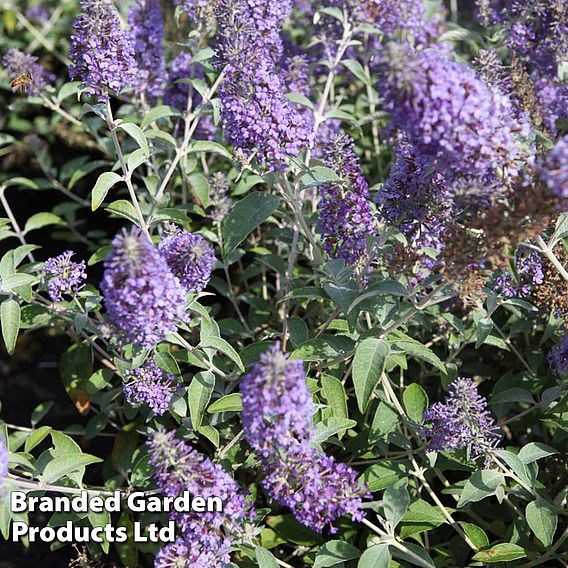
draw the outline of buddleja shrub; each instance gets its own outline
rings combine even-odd
[[[2,423],[0,472],[4,482],[0,529],[8,540],[11,526],[10,493],[18,489],[38,494],[115,491],[222,497],[222,513],[170,513],[177,526],[176,543],[90,542],[79,562],[109,561],[130,567],[273,566],[360,567],[565,566],[568,556],[567,522],[568,338],[563,329],[567,310],[568,163],[567,8],[563,1],[449,3],[379,0],[280,1],[232,0],[113,3],[107,0],[5,6],[0,41],[4,65],[0,179],[1,223],[1,327],[7,354],[27,349],[20,335],[54,333],[69,337],[58,370],[76,416],[67,429],[53,429],[47,401],[17,424]],[[120,516],[56,513],[49,524],[132,526],[134,521],[167,523],[169,514],[139,515],[125,509]],[[56,203],[51,211],[34,212],[36,194]],[[14,214],[10,204],[25,199],[29,215]],[[50,241],[41,243],[35,230],[52,226]]]

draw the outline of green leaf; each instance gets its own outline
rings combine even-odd
[[[385,490],[383,498],[383,506],[385,517],[391,528],[394,530],[398,525],[408,510],[410,502],[410,497],[407,488],[408,480],[405,478],[390,486]]]
[[[428,396],[422,386],[416,383],[413,383],[406,387],[403,393],[403,401],[406,412],[411,420],[417,423],[421,423],[423,420],[423,415],[428,406]]]
[[[160,105],[149,110],[145,115],[142,121],[141,126],[142,129],[146,129],[152,123],[162,118],[173,116],[180,116],[180,112],[173,107],[165,105]]]
[[[444,516],[438,509],[422,499],[412,502],[401,521],[400,537],[405,539],[409,536],[433,529],[446,522]]]
[[[288,541],[298,545],[311,547],[323,543],[323,538],[320,534],[313,531],[298,522],[292,514],[272,516],[267,518],[267,525],[276,531],[282,537]]]
[[[485,563],[493,563],[513,561],[527,556],[523,548],[513,543],[503,543],[495,546],[488,550],[478,552],[473,556],[473,560]]]
[[[14,352],[20,326],[21,316],[20,304],[15,299],[6,299],[0,306],[0,314],[2,334],[7,351],[11,356]]]
[[[110,212],[127,219],[131,221],[132,223],[137,224],[139,223],[138,217],[135,209],[133,205],[129,201],[121,199],[113,202],[107,207],[105,209]]]
[[[303,95],[296,93],[285,93],[287,98],[294,103],[314,110],[314,106],[310,99]]]
[[[124,179],[119,175],[114,172],[105,172],[100,175],[92,191],[91,207],[94,212],[103,202],[110,188]]]
[[[242,411],[242,397],[240,393],[232,393],[222,397],[211,404],[207,410],[207,412],[212,414],[217,413],[235,411]]]
[[[373,545],[365,550],[359,560],[357,568],[389,568],[391,564],[391,557],[388,546],[389,545],[383,544]]]
[[[542,543],[546,549],[552,545],[558,522],[558,516],[554,509],[551,505],[539,498],[527,505],[525,512],[527,523],[535,535]]]
[[[555,449],[540,442],[531,442],[523,447],[519,452],[518,456],[523,463],[523,464],[527,465],[541,459],[558,453]]]
[[[150,152],[147,140],[143,131],[140,127],[135,124],[123,122],[118,125],[118,127],[126,132],[130,136],[135,140],[138,145],[143,151],[146,156],[149,156]]]
[[[361,413],[365,413],[371,398],[374,389],[379,381],[384,370],[385,362],[390,350],[388,343],[382,340],[374,338],[369,338],[364,340],[357,346],[353,363],[353,367],[352,374],[358,406]]]
[[[220,337],[210,336],[205,341],[201,343],[201,347],[206,348],[213,348],[228,356],[238,367],[242,371],[240,372],[245,372],[245,368],[239,355],[231,345],[227,341]]]
[[[309,331],[307,325],[303,319],[296,317],[290,317],[288,320],[288,325],[290,336],[290,340],[292,344],[295,348],[297,347],[309,339]]]
[[[197,152],[202,152],[217,153],[230,160],[233,159],[231,155],[222,144],[216,142],[205,140],[199,140],[193,142],[188,149],[188,153]]]
[[[278,568],[278,564],[275,558],[270,551],[262,547],[257,546],[255,550],[256,557],[258,564],[259,568]]]
[[[437,568],[429,555],[422,547],[412,543],[406,542],[403,544],[408,551],[403,551],[393,547],[392,550],[393,556],[409,562],[411,566],[421,566],[424,568]]]
[[[45,483],[52,483],[70,474],[79,470],[87,465],[100,462],[103,460],[99,458],[88,454],[72,454],[55,458],[47,464],[41,476],[41,480]]]
[[[298,181],[301,190],[308,188],[327,184],[333,182],[340,183],[342,180],[333,169],[323,166],[314,166],[307,172],[300,177]]]
[[[369,75],[362,66],[359,61],[350,59],[352,60],[343,60],[341,63],[350,70],[352,74],[356,76],[356,77],[366,85],[371,85],[371,80]]]
[[[493,328],[493,321],[489,318],[482,318],[478,323],[477,330],[476,349],[480,347],[486,340],[491,332]]]
[[[103,261],[108,255],[112,249],[112,245],[105,245],[96,250],[91,256],[88,260],[87,265],[91,266],[98,263]]]
[[[290,359],[294,360],[313,361],[317,361],[336,358],[336,357],[347,354],[353,348],[353,341],[349,338],[345,336],[324,334],[317,338],[309,339],[292,352]]]
[[[264,193],[257,192],[253,192],[248,194],[234,205],[225,219],[222,227],[222,231],[224,243],[223,250],[223,257],[229,256],[250,233],[263,222],[273,213],[280,203],[280,197]]]
[[[36,282],[38,278],[32,275],[23,273],[16,273],[5,277],[1,281],[1,285],[2,291],[7,291],[24,286],[30,285]]]
[[[39,404],[32,412],[31,416],[31,420],[32,427],[35,427],[45,416],[54,405],[54,401],[47,401]]]
[[[25,447],[24,445],[25,452],[29,453],[32,450],[39,444],[49,435],[52,430],[50,426],[43,426],[38,429],[30,433],[25,442]]]
[[[202,423],[203,417],[211,397],[215,383],[214,375],[208,371],[195,374],[189,387],[189,402],[191,422],[194,430],[198,430]]]
[[[397,429],[400,419],[399,414],[390,406],[383,401],[380,401],[375,413],[369,434],[369,443],[373,444],[382,439],[386,438],[386,436]]]
[[[323,545],[319,550],[315,559],[314,568],[328,568],[360,557],[360,552],[356,547],[344,541],[338,540],[332,540]]]
[[[344,419],[348,419],[347,397],[343,383],[337,378],[331,375],[323,375],[321,379],[323,396],[324,396],[331,409],[332,414],[335,418]]]
[[[64,224],[63,220],[59,216],[52,213],[46,212],[41,212],[31,216],[27,221],[24,228],[24,235],[34,230],[42,228],[46,226],[53,225],[59,225]]]
[[[316,432],[314,437],[314,441],[319,444],[323,443],[327,439],[336,434],[341,433],[356,426],[357,422],[353,420],[337,418],[329,418],[329,419],[320,421],[316,426]]]
[[[489,547],[490,542],[488,537],[484,530],[476,525],[468,522],[460,521],[459,523],[467,535],[475,546],[479,549],[483,549]]]
[[[476,502],[495,494],[497,489],[503,482],[504,477],[501,472],[493,470],[475,471],[465,485],[459,500],[457,507],[460,508],[471,502]]]
[[[424,360],[444,373],[446,372],[445,366],[439,358],[432,350],[418,342],[406,336],[404,339],[394,339],[391,344],[391,347],[401,351],[405,354],[412,357]]]

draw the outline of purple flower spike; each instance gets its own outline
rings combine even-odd
[[[568,373],[568,336],[563,336],[561,339],[559,344],[552,348],[548,355],[548,361],[550,366],[555,373],[564,375]]]
[[[38,95],[54,82],[55,76],[47,71],[38,61],[37,57],[23,52],[16,48],[10,48],[6,53],[2,61],[7,70],[9,77],[12,80],[25,73],[29,73],[33,79],[25,86],[25,92],[32,96]]]
[[[354,152],[354,142],[348,135],[340,134],[329,144],[323,148],[323,161],[338,174],[343,182],[320,186],[319,191],[321,196],[319,224],[326,252],[333,258],[340,258],[353,265],[366,258],[366,236],[377,234],[371,210],[368,185],[363,175],[359,161]]]
[[[362,500],[368,497],[368,491],[358,480],[358,474],[351,468],[322,453],[313,443],[314,430],[311,424],[313,409],[312,397],[307,386],[302,361],[289,361],[286,355],[280,351],[280,345],[275,343],[244,378],[240,387],[243,400],[243,426],[245,438],[261,459],[265,476],[261,484],[271,498],[288,507],[300,522],[316,531],[320,532],[327,528],[334,532],[332,523],[343,514],[350,514],[354,520],[361,520],[364,515],[361,508]]]
[[[123,389],[127,402],[132,405],[147,404],[156,415],[162,415],[167,411],[175,390],[174,376],[164,372],[161,368],[157,366],[154,360],[148,360],[144,365],[133,370],[128,370],[124,372],[124,377],[127,382],[123,384]]]
[[[42,282],[47,282],[49,295],[53,302],[59,302],[63,301],[64,296],[73,296],[83,288],[87,275],[85,270],[86,266],[84,261],[74,262],[70,259],[75,253],[72,251],[67,251],[56,257],[48,259],[45,263],[42,269]]]
[[[425,427],[421,433],[429,440],[428,444],[432,451],[440,452],[463,448],[468,448],[471,452],[471,458],[474,460],[482,456],[486,457],[498,443],[500,439],[499,429],[487,408],[487,400],[478,393],[476,384],[470,378],[458,378],[449,387],[445,402],[438,402],[429,407],[424,414]]]
[[[211,497],[219,497],[223,504],[222,511],[207,511],[203,513],[187,512],[182,513],[172,512],[169,517],[178,523],[180,535],[176,542],[162,549],[156,559],[155,568],[194,567],[210,567],[223,568],[230,560],[229,553],[233,542],[239,540],[245,532],[245,527],[254,519],[254,513],[247,502],[247,498],[238,485],[222,468],[183,442],[176,439],[174,433],[158,431],[148,443],[150,458],[150,465],[154,467],[154,478],[165,496],[176,497],[182,495],[184,491],[189,491],[192,496]]]
[[[121,26],[119,15],[111,0],[81,0],[81,11],[74,23],[69,57],[71,61],[69,69],[70,77],[82,80],[87,85],[87,93],[98,97],[102,100],[108,100],[108,90],[118,93],[124,89],[135,86],[139,80],[139,73],[134,54],[134,49],[129,35]]]
[[[491,174],[498,167],[514,168],[513,161],[518,154],[516,146],[516,131],[527,126],[514,123],[511,100],[496,90],[491,90],[467,65],[451,61],[441,49],[426,49],[415,53],[407,46],[389,44],[386,57],[382,64],[385,107],[392,113],[393,123],[405,133],[409,141],[426,158],[437,161],[442,168],[457,174],[480,176]]]
[[[564,199],[568,198],[568,136],[563,136],[550,151],[547,156],[545,162],[541,176],[543,181],[545,182],[552,193],[559,197]]]
[[[178,230],[160,242],[159,249],[160,253],[165,260],[173,273],[178,279],[187,292],[200,292],[206,287],[211,275],[213,265],[216,261],[213,247],[201,236],[184,231]]]
[[[164,91],[163,84],[166,79],[166,73],[163,42],[164,32],[159,0],[137,0],[130,8],[129,15],[130,35],[139,72],[139,79],[135,89],[138,95],[143,97],[147,103],[151,104],[155,103],[158,97],[162,95]]]
[[[167,333],[176,331],[176,321],[184,319],[185,310],[184,306],[185,292],[178,279],[171,271],[157,249],[139,229],[135,228],[130,233],[122,232],[113,239],[113,249],[105,261],[105,270],[101,287],[110,322],[118,328],[122,341],[132,342],[147,348],[151,348],[164,339]]]

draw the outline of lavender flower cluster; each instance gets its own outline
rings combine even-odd
[[[81,12],[74,21],[69,58],[71,62],[69,69],[71,78],[77,78],[85,83],[87,93],[97,96],[102,100],[108,100],[110,90],[118,93],[137,84],[139,71],[134,52],[134,47],[130,35],[121,25],[119,15],[111,0],[81,0]]]
[[[568,136],[563,136],[548,153],[542,171],[541,177],[553,194],[561,198],[568,198]]]
[[[159,416],[163,414],[167,411],[175,390],[175,377],[157,366],[153,359],[149,359],[145,364],[132,370],[128,370],[124,372],[124,378],[126,382],[123,385],[123,389],[127,402],[132,405],[147,404],[155,414]]]
[[[552,348],[548,355],[548,362],[550,366],[556,374],[564,374],[568,373],[568,336],[564,335],[561,338],[558,344]]]
[[[183,320],[185,316],[184,301],[185,293],[178,279],[171,271],[166,261],[146,236],[139,229],[133,228],[130,233],[122,232],[115,237],[112,243],[112,251],[104,262],[105,271],[101,286],[110,323],[115,326],[123,341],[135,343],[144,347],[151,348],[165,338],[166,334],[176,330],[178,321]]]
[[[174,229],[169,235],[162,239],[159,246],[159,251],[173,273],[179,280],[186,292],[200,292],[205,288],[210,279],[213,265],[216,261],[213,247],[205,241],[202,236]]]
[[[253,0],[221,0],[217,7],[218,29],[216,47],[218,67],[224,69],[225,78],[220,88],[221,110],[225,134],[230,142],[241,152],[246,160],[255,159],[272,170],[281,168],[287,156],[297,156],[302,148],[307,148],[311,143],[311,130],[300,113],[285,96],[284,85],[276,67],[283,50],[280,34],[281,24],[291,11],[291,2],[264,3]]]
[[[530,296],[533,287],[544,282],[544,276],[542,258],[538,252],[528,250],[524,247],[519,247],[515,257],[515,277],[511,272],[502,270],[495,274],[493,278],[493,289],[507,298],[515,297],[524,298]]]
[[[252,523],[254,516],[246,496],[235,481],[226,473],[224,469],[190,447],[182,441],[175,438],[175,433],[158,431],[148,443],[150,464],[154,469],[154,479],[165,496],[176,497],[188,490],[193,496],[210,497],[219,497],[224,504],[222,512],[215,511],[202,513],[186,512],[182,513],[172,512],[170,518],[178,523],[181,532],[175,543],[168,545],[159,552],[155,561],[155,568],[172,568],[178,566],[210,566],[214,568],[222,568],[230,562],[230,552],[232,543],[242,539],[247,529],[247,525]]]
[[[71,260],[74,253],[73,251],[67,251],[58,256],[48,259],[45,263],[42,269],[42,282],[47,282],[49,295],[53,302],[62,302],[65,296],[74,297],[83,287],[87,278],[85,262],[81,261],[77,263]]]
[[[514,159],[518,153],[516,143],[517,127],[512,120],[512,109],[510,100],[499,92],[491,89],[467,65],[451,61],[444,50],[431,48],[416,52],[405,46],[390,44],[388,54],[383,63],[382,75],[384,79],[385,108],[391,112],[393,122],[406,136],[409,142],[427,158],[433,160],[441,169],[454,175],[481,176],[491,174],[497,168],[507,167],[514,169]]]
[[[366,248],[366,238],[376,234],[375,225],[370,203],[368,185],[363,175],[359,161],[354,151],[354,141],[345,134],[337,136],[332,142],[323,148],[323,161],[341,177],[341,183],[326,184],[319,187],[320,198],[319,226],[323,239],[324,248],[331,257],[344,259],[347,264],[364,263],[367,257]]]
[[[26,92],[32,96],[37,96],[47,89],[55,81],[55,76],[44,68],[38,61],[37,57],[23,52],[16,48],[10,48],[4,56],[2,62],[5,67],[11,80],[25,73],[29,73],[32,78],[31,82],[26,88]]]
[[[101,285],[110,322],[116,329],[123,342],[131,342],[150,349],[164,339],[167,334],[177,329],[177,323],[185,319],[185,296],[188,291],[199,291],[205,287],[209,279],[215,258],[212,247],[206,243],[202,237],[178,230],[161,243],[160,248],[156,248],[139,228],[133,228],[130,233],[123,232],[114,237],[112,250],[105,262],[105,272]]]
[[[443,249],[443,236],[447,223],[452,219],[454,199],[444,174],[432,167],[431,161],[425,158],[414,148],[403,140],[397,149],[396,160],[384,185],[375,195],[380,220],[396,227],[404,234],[413,248],[417,249],[430,248],[437,252]]]
[[[130,7],[128,21],[130,28],[130,35],[138,70],[138,78],[135,88],[136,93],[144,99],[146,103],[150,105],[155,103],[158,97],[163,96],[164,89],[163,84],[166,79],[166,71],[163,42],[164,32],[159,0],[136,0]]]
[[[425,426],[422,431],[423,435],[428,439],[428,444],[433,452],[450,451],[457,449],[467,448],[473,460],[482,457],[487,457],[491,451],[498,443],[501,437],[497,426],[491,414],[487,409],[487,401],[478,392],[477,387],[471,379],[465,378],[458,378],[449,387],[445,402],[438,402],[429,407],[424,414],[424,420]]]
[[[243,399],[243,426],[245,438],[261,459],[263,466],[263,486],[271,498],[288,507],[300,522],[316,531],[321,532],[327,527],[334,532],[332,523],[344,514],[349,514],[355,520],[361,520],[364,516],[361,507],[363,499],[367,498],[367,489],[358,480],[356,471],[321,452],[313,442],[314,430],[311,424],[313,408],[311,395],[307,387],[302,361],[289,361],[277,343],[267,351],[244,378],[240,386]]]

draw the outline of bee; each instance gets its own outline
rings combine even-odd
[[[33,75],[29,72],[24,72],[12,80],[10,84],[11,88],[15,92],[25,93],[27,89],[28,85],[33,84]]]

